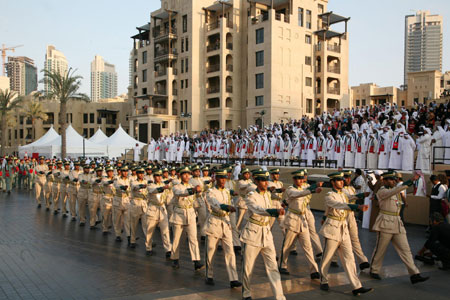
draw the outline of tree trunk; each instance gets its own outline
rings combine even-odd
[[[61,134],[61,143],[62,141],[61,150],[61,159],[65,159],[67,150],[66,148],[67,146],[66,136],[67,118],[67,104],[65,101],[61,101],[60,104],[60,121],[59,119]]]
[[[2,112],[1,127],[1,147],[0,154],[1,156],[5,155],[6,151],[5,152],[6,143],[7,131],[6,133],[7,122],[6,117],[6,113]]]

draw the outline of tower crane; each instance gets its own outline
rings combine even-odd
[[[16,52],[15,51],[15,49],[19,47],[21,47],[24,45],[20,45],[11,47],[6,47],[5,44],[2,44],[1,50],[2,60],[2,76],[5,76],[6,64],[6,51]]]

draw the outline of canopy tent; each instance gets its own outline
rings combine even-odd
[[[115,133],[105,140],[98,143],[101,145],[107,146],[107,155],[111,158],[119,157],[127,151],[135,148],[137,143],[139,150],[141,150],[147,144],[140,142],[129,135],[124,130],[120,124]]]
[[[27,153],[27,156],[31,156],[32,153],[36,153],[37,151],[35,150],[36,148],[60,137],[60,136],[54,129],[52,124],[50,128],[50,129],[41,137],[37,140],[29,144],[23,146],[19,146],[19,157],[23,158]]]
[[[83,156],[83,154],[87,157],[101,157],[107,155],[107,147],[103,145],[98,144],[85,139],[79,134],[75,130],[70,124],[66,130],[66,139],[67,143],[66,147],[67,157],[76,158]],[[51,140],[33,147],[33,153],[38,153],[49,158],[54,156],[61,157],[61,136],[57,136],[57,137]]]
[[[109,138],[105,135],[105,133],[101,130],[100,126],[99,128],[96,132],[89,140],[91,142],[95,143],[99,143]]]

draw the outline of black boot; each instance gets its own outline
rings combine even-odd
[[[194,261],[194,267],[195,271],[198,271],[203,269],[204,267],[204,265],[199,261]]]
[[[165,256],[167,261],[168,260],[169,260],[171,256],[171,252],[169,250],[168,252],[166,252]]]
[[[322,284],[321,282],[320,286],[320,290],[325,291],[329,291],[329,285],[326,283]]]
[[[410,278],[411,283],[414,284],[427,281],[430,278],[428,277],[423,277],[419,274],[414,274],[416,275],[412,275]]]
[[[370,272],[370,277],[374,279],[381,280],[382,279],[379,274],[374,273]]]
[[[234,288],[241,287],[242,285],[242,283],[238,281],[230,281],[230,288]]]
[[[370,264],[368,262],[364,262],[360,264],[359,267],[361,271],[370,267]]]
[[[130,248],[135,249],[136,247],[136,243],[130,243]]]
[[[180,268],[179,261],[180,260],[173,260],[173,261],[172,265],[173,269],[179,269]]]
[[[313,280],[316,279],[320,279],[320,274],[317,272],[312,273],[310,274],[310,278]]]
[[[286,275],[290,275],[290,272],[286,269],[288,268],[280,268],[279,270],[280,274]]]
[[[122,240],[123,239],[119,236],[117,236],[115,240],[117,242],[121,242]]]
[[[331,262],[330,267],[337,268],[339,267],[339,264],[336,262]]]
[[[358,295],[367,293],[373,291],[373,290],[374,289],[370,288],[361,287],[361,288],[353,290],[352,292],[354,296],[358,296]]]
[[[210,285],[215,285],[215,283],[213,278],[208,278],[208,276],[205,280],[205,284]]]
[[[293,251],[290,251],[290,255],[297,256],[298,254],[299,253],[295,250],[291,250]]]

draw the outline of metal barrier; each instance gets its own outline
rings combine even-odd
[[[450,149],[450,147],[442,146],[433,146],[432,149],[432,168],[434,171],[436,163],[437,164],[446,164],[445,161],[445,151],[446,149]],[[443,149],[443,156],[440,158],[436,157],[436,149]],[[450,162],[450,157],[446,160],[449,160]]]

